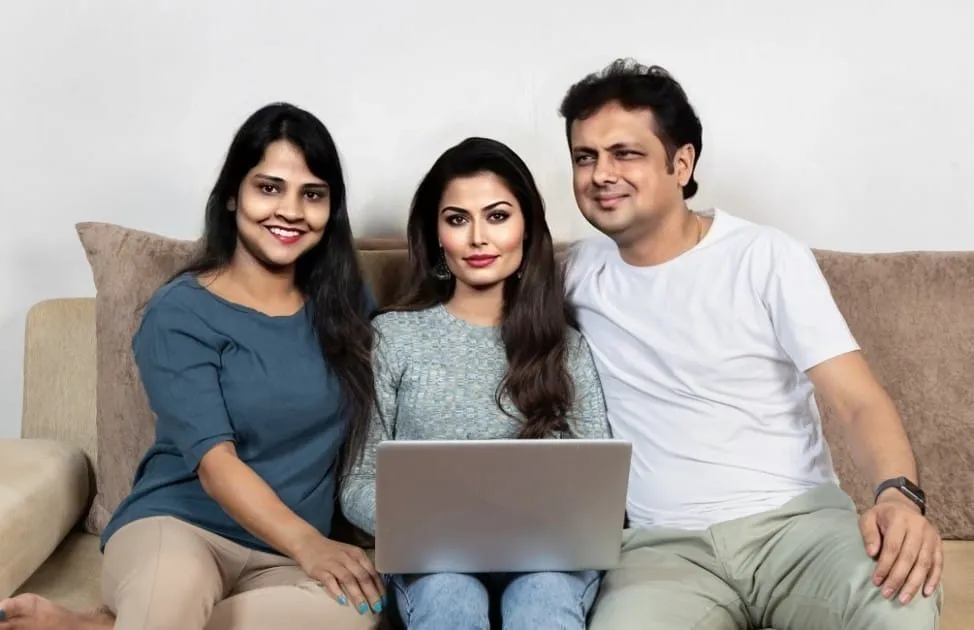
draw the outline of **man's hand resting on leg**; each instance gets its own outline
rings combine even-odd
[[[943,566],[943,545],[938,531],[920,512],[916,506],[906,498],[898,498],[896,489],[891,489],[880,496],[876,505],[860,516],[860,527],[868,554],[877,560],[873,582],[883,588],[883,596],[888,599],[899,592],[900,603],[908,604],[921,589],[927,598],[935,592],[940,582]]]

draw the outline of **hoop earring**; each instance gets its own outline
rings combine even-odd
[[[446,262],[445,257],[441,250],[440,258],[432,270],[433,277],[441,281],[447,281],[453,276]]]

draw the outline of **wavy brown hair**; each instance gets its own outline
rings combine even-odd
[[[422,310],[447,302],[453,294],[456,280],[453,276],[446,280],[437,279],[433,273],[439,254],[437,226],[442,195],[452,179],[490,172],[503,180],[517,200],[524,216],[526,235],[520,272],[504,280],[501,334],[508,360],[507,370],[496,391],[495,399],[502,412],[523,422],[518,438],[539,439],[572,432],[566,418],[574,399],[574,386],[567,368],[567,336],[569,327],[577,327],[574,313],[565,297],[562,271],[556,261],[542,197],[528,167],[512,149],[494,139],[472,137],[450,148],[439,157],[420,183],[412,201],[407,226],[409,261],[408,284],[400,299],[383,311]],[[522,418],[504,408],[502,397],[506,392]]]

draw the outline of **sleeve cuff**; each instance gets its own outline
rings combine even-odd
[[[802,361],[797,366],[803,373],[829,360],[842,355],[861,350],[859,344],[853,340],[848,343],[829,346],[824,346],[815,350],[815,352],[809,353],[802,357]]]
[[[184,460],[191,471],[195,473],[204,455],[212,449],[215,445],[225,442],[234,442],[235,436],[231,433],[226,433],[206,438],[193,444],[183,451],[183,456]]]

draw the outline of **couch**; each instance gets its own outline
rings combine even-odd
[[[149,423],[127,350],[138,303],[191,251],[191,244],[106,224],[87,223],[77,226],[95,277],[96,297],[55,299],[36,304],[27,313],[24,365],[24,389],[21,439],[0,440],[0,599],[17,592],[35,592],[76,610],[98,605],[100,559],[97,532],[131,479],[129,474],[152,433],[144,429],[133,439],[133,425]],[[942,630],[964,630],[974,627],[974,270],[974,252],[914,252],[867,254],[815,251],[821,267],[870,364],[899,407],[916,452],[930,507],[930,516],[945,538],[945,607]],[[400,241],[359,240],[360,257],[367,277],[381,303],[392,298],[407,260]],[[869,504],[870,489],[856,468],[830,409],[822,408],[825,429],[843,485],[861,508]],[[132,401],[120,404],[123,388]]]

